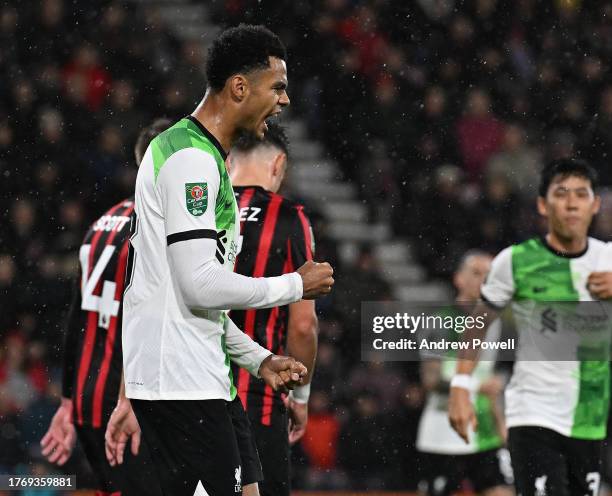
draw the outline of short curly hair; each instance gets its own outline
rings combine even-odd
[[[254,70],[269,67],[269,56],[276,57],[283,60],[287,58],[285,47],[278,36],[262,25],[253,25],[242,24],[238,26],[226,29],[214,41],[208,51],[206,66],[206,75],[208,87],[215,91],[222,90],[228,78],[236,73],[247,73]]]

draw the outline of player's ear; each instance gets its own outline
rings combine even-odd
[[[597,214],[599,212],[601,205],[601,198],[599,195],[595,195],[594,200],[592,214],[593,212],[593,215]]]
[[[282,178],[284,175],[286,167],[287,157],[284,152],[280,151],[275,157],[273,162],[273,166],[272,170],[273,176],[280,176],[282,180]]]
[[[228,83],[232,99],[238,102],[241,102],[247,97],[249,89],[247,78],[241,74],[237,74],[230,77]]]
[[[539,214],[543,216],[547,216],[548,212],[547,211],[545,198],[538,196],[537,201],[537,209]]]
[[[461,273],[459,272],[455,272],[453,275],[453,283],[454,287],[460,290],[462,285],[462,280]]]

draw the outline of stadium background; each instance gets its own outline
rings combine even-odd
[[[541,230],[533,209],[539,167],[548,159],[578,155],[592,160],[607,187],[612,183],[612,81],[609,64],[612,54],[612,1],[477,0],[465,3],[452,0],[418,0],[414,2],[367,0],[268,1],[232,0],[201,2],[186,0],[90,1],[39,0],[27,2],[0,2],[0,473],[47,473],[53,469],[41,461],[39,443],[59,399],[62,324],[77,266],[76,252],[89,222],[117,201],[130,195],[136,172],[131,148],[138,130],[156,116],[178,118],[190,112],[204,92],[203,68],[207,44],[222,26],[244,22],[265,23],[288,45],[291,109],[283,119],[293,142],[286,194],[305,203],[314,222],[318,259],[330,261],[338,274],[334,295],[319,301],[320,347],[310,406],[310,424],[305,438],[294,450],[294,487],[315,490],[415,490],[419,477],[419,458],[412,445],[423,399],[416,364],[360,362],[359,355],[359,302],[384,299],[439,300],[452,294],[448,278],[459,256],[470,247],[494,252]],[[592,231],[606,241],[612,238],[612,192],[603,189],[604,206]],[[64,469],[68,474],[85,470],[78,452]]]

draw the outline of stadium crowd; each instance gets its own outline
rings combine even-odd
[[[226,25],[244,21],[267,24],[288,44],[292,104],[307,121],[312,135],[324,142],[330,155],[340,163],[345,180],[358,184],[373,221],[391,215],[395,234],[411,239],[431,278],[448,277],[459,255],[471,247],[495,252],[538,231],[533,209],[539,168],[548,159],[577,155],[590,159],[600,172],[604,186],[612,185],[612,81],[607,61],[612,58],[612,2],[553,2],[480,0],[460,9],[454,0],[405,2],[331,0],[286,2],[283,10],[272,2],[230,0],[213,3],[213,19]],[[202,46],[173,37],[154,8],[136,7],[129,2],[43,0],[22,5],[0,4],[0,434],[0,473],[43,471],[38,444],[58,401],[63,322],[77,268],[76,252],[89,222],[112,204],[131,195],[136,172],[132,148],[138,130],[156,116],[180,117],[190,112],[204,89]],[[390,288],[378,273],[369,247],[364,246],[354,266],[336,266],[339,281],[333,295],[319,302],[320,340],[307,435],[294,451],[294,478],[298,488],[415,488],[418,481],[418,458],[412,445],[423,397],[416,366],[360,362],[358,301],[391,298]],[[323,235],[325,220],[314,205],[306,205],[314,220],[318,251],[329,261],[338,260],[334,243]],[[604,192],[604,210],[595,227],[601,240],[612,237],[610,193]],[[405,467],[390,461],[407,460]]]

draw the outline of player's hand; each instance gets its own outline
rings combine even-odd
[[[281,356],[272,354],[267,357],[262,362],[259,369],[259,376],[275,391],[288,391],[302,384],[303,380],[307,373],[307,368],[300,362],[291,357]]]
[[[289,420],[288,433],[289,433],[288,437],[290,445],[292,445],[299,441],[303,436],[306,430],[306,426],[308,421],[308,403],[300,403],[293,400],[290,396],[286,396],[283,400],[287,409]]]
[[[451,387],[449,397],[449,410],[448,414],[450,423],[452,427],[465,442],[469,444],[469,427],[471,426],[474,431],[477,429],[477,421],[474,409],[470,397],[470,393],[467,389],[458,387]]]
[[[313,299],[330,293],[332,287],[334,283],[333,274],[333,270],[329,263],[317,263],[312,261],[308,261],[300,267],[297,272],[302,277],[303,287],[303,299]]]
[[[587,282],[587,288],[594,298],[602,300],[612,298],[612,272],[592,272],[589,276]]]
[[[131,451],[134,456],[138,455],[139,450],[141,433],[139,425],[128,398],[120,398],[115,408],[112,413],[107,426],[105,436],[105,445],[106,455],[110,465],[113,466],[123,463],[126,444],[131,437]]]
[[[60,406],[52,419],[48,430],[41,440],[42,455],[51,463],[55,463],[61,466],[69,459],[76,441],[76,431],[72,419],[72,415],[73,407],[72,400],[66,398],[62,398]]]

